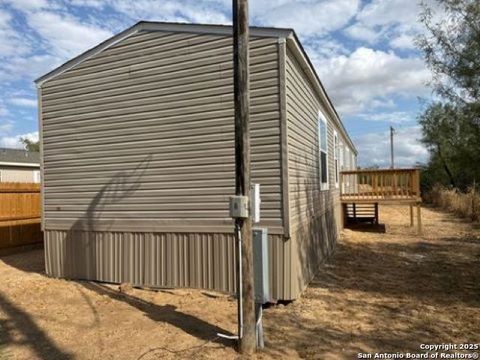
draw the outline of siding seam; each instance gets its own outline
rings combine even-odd
[[[282,196],[283,218],[283,225],[286,239],[290,239],[291,236],[290,231],[290,203],[289,180],[289,162],[288,158],[289,154],[288,145],[288,135],[287,112],[286,80],[286,39],[280,39],[278,44],[279,86],[280,123],[281,141],[281,156],[282,178]]]
[[[39,141],[40,163],[40,167],[41,197],[40,201],[41,207],[41,230],[44,231],[45,229],[45,207],[44,184],[44,172],[43,149],[43,125],[42,102],[42,91],[41,87],[38,87],[37,90],[38,117],[39,127]]]

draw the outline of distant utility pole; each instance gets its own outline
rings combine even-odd
[[[394,166],[394,136],[395,130],[391,125],[390,128],[390,136],[391,154],[391,167],[393,170]]]
[[[233,0],[233,43],[234,65],[234,89],[235,123],[235,187],[236,195],[243,196],[250,198],[250,124],[249,41],[248,0]],[[241,268],[241,284],[237,284],[242,295],[239,299],[239,324],[244,326],[239,329],[239,349],[242,354],[250,355],[254,353],[256,349],[254,293],[253,280],[252,220],[250,216],[248,218],[236,218],[237,241],[241,241],[241,258],[240,262]]]

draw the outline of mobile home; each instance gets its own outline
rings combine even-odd
[[[159,287],[191,287],[235,292],[235,244],[232,220],[229,216],[229,197],[234,194],[234,129],[232,28],[228,26],[141,22],[68,62],[37,80],[41,132],[43,211],[42,225],[45,233],[46,270],[50,276],[118,283],[123,282]],[[332,251],[340,224],[339,170],[355,167],[357,152],[294,31],[289,29],[251,27],[250,34],[252,181],[261,185],[261,222],[256,225],[269,229],[270,291],[274,299],[296,299],[322,262]]]

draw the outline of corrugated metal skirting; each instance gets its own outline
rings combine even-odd
[[[127,282],[136,285],[143,285],[155,287],[182,288],[200,288],[229,293],[234,293],[236,289],[236,271],[235,266],[236,246],[233,234],[143,233],[64,231],[49,230],[45,232],[46,273],[54,277],[90,280],[115,283]],[[275,299],[288,298],[289,284],[285,284],[284,248],[285,244],[281,236],[269,236],[270,253],[271,292]]]

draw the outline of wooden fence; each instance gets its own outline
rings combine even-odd
[[[0,183],[0,254],[8,253],[12,249],[24,246],[28,246],[42,243],[43,239],[40,225],[41,219],[41,214],[40,185],[31,183]]]

